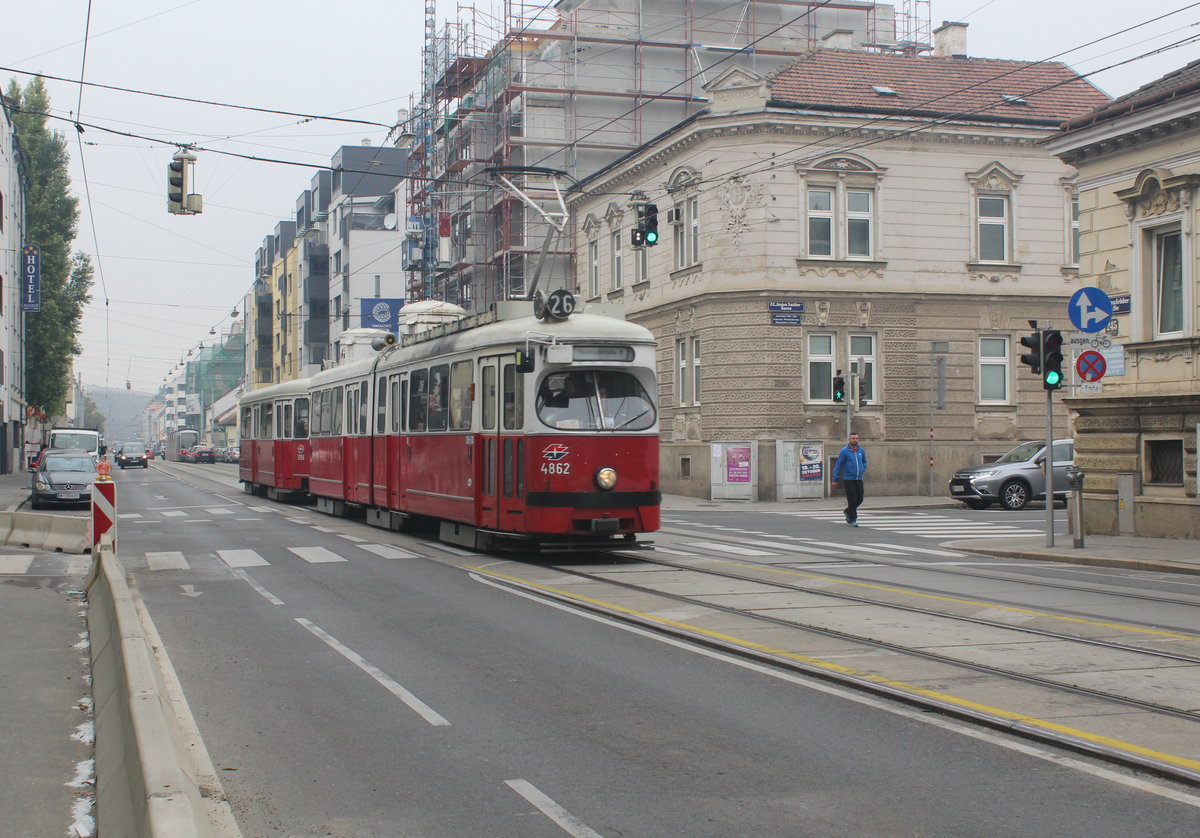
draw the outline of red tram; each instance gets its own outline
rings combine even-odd
[[[658,413],[654,338],[648,330],[625,321],[619,307],[597,306],[573,314],[570,297],[557,318],[528,302],[502,302],[489,314],[468,317],[458,306],[431,301],[406,305],[399,340],[370,329],[344,333],[345,361],[312,377],[247,393],[241,398],[241,478],[247,490],[278,498],[288,493],[309,493],[322,511],[340,515],[363,511],[371,524],[396,530],[417,519],[438,521],[440,539],[478,549],[513,547],[550,552],[604,546],[638,547],[637,534],[658,530],[660,501]]]

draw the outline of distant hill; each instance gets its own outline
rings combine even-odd
[[[153,398],[154,394],[121,388],[87,387],[86,391],[105,418],[104,435],[109,442],[118,442],[130,439],[137,439],[143,436],[143,422],[144,410]]]

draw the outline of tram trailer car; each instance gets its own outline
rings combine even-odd
[[[286,500],[307,495],[309,479],[309,434],[310,402],[308,388],[309,379],[299,379],[245,393],[239,400],[240,439],[239,444],[239,478],[250,491],[268,496],[273,500]]]
[[[199,443],[199,431],[189,428],[181,428],[170,432],[165,445],[166,460],[179,462],[183,461],[183,451]]]
[[[370,524],[397,530],[418,519],[436,519],[441,540],[478,549],[509,548],[550,552],[607,547],[644,548],[637,535],[658,530],[661,503],[655,343],[650,331],[625,321],[619,307],[602,305],[556,318],[526,302],[502,302],[489,314],[468,318],[458,306],[430,301],[406,305],[403,313],[414,322],[433,311],[452,314],[449,322],[414,333],[365,357],[352,342],[347,361],[299,383],[296,391],[255,391],[242,396],[242,478],[248,491],[273,493],[302,491],[301,470],[319,509],[338,516],[362,510]],[[290,438],[280,439],[280,407],[291,403],[294,423],[302,390],[307,392],[311,416],[306,461],[257,470],[245,462],[249,446],[253,457],[283,441],[298,450],[300,429],[293,424]],[[387,342],[374,330],[364,330],[378,346]],[[268,413],[273,416],[269,427],[252,412]]]

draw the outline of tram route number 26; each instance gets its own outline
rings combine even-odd
[[[570,475],[570,462],[566,461],[544,461],[541,465],[540,469],[543,474],[552,475]]]

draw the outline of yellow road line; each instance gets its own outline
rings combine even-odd
[[[1200,773],[1200,761],[1159,751],[1024,714],[1006,710],[827,661],[710,630],[679,621],[660,617],[594,598],[575,594],[558,588],[475,566],[468,565],[467,569],[485,576],[512,582],[577,602],[591,605],[635,617],[648,622],[688,632],[742,648],[797,662],[819,670],[854,678],[977,713],[982,713],[1010,721],[1023,723],[1036,728]]]

